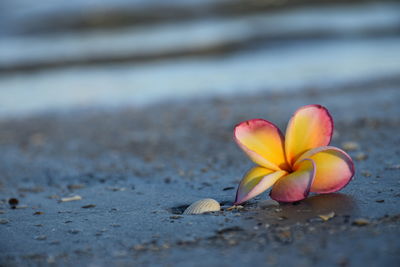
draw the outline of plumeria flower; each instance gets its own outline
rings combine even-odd
[[[239,185],[236,196],[235,205],[242,203],[262,193],[271,187],[270,195],[272,199],[281,202],[295,202],[306,198],[310,192],[319,193],[330,193],[338,191],[349,183],[354,174],[354,165],[350,156],[340,149],[332,146],[328,146],[331,140],[334,126],[332,118],[327,109],[319,105],[308,105],[300,108],[294,113],[287,126],[285,137],[275,125],[268,121],[261,119],[254,119],[243,122],[237,125],[234,130],[234,139],[240,147],[257,165],[247,172]]]

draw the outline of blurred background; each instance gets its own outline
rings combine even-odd
[[[260,91],[325,90],[344,84],[399,77],[400,71],[400,1],[324,0],[250,0],[244,1],[234,0],[69,0],[0,0],[0,117],[26,115],[57,110],[67,110],[94,107],[140,106],[166,100],[177,100],[189,98],[241,94],[254,94]]]

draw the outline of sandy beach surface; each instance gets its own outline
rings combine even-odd
[[[33,116],[0,120],[0,238],[0,265],[5,266],[38,265],[135,266],[140,265],[163,266],[242,266],[246,265],[281,266],[397,266],[400,260],[400,179],[400,117],[400,80],[395,77],[346,85],[328,90],[307,89],[291,93],[235,94],[229,97],[214,97],[177,101],[166,101],[140,108],[91,109],[52,113],[48,112]],[[323,104],[330,110],[335,122],[335,132],[332,145],[342,147],[344,142],[355,142],[358,146],[348,151],[355,161],[356,173],[351,183],[339,193],[314,196],[298,203],[269,206],[266,193],[248,202],[241,209],[225,210],[232,204],[237,186],[243,173],[253,165],[232,141],[232,131],[235,124],[246,119],[264,118],[274,122],[284,130],[291,115],[299,106],[312,103]],[[202,215],[182,215],[183,208],[201,198],[214,198],[222,204],[223,211]],[[80,200],[61,202],[62,197],[80,196]],[[19,200],[18,204],[8,204],[11,197]],[[326,222],[318,216],[328,214],[330,218]]]

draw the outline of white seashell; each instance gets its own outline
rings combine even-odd
[[[202,199],[195,202],[188,207],[188,208],[182,213],[187,215],[194,214],[201,214],[207,212],[221,211],[220,210],[220,205],[217,201],[213,199],[208,198],[206,199]]]

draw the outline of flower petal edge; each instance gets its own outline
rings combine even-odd
[[[288,173],[285,171],[277,171],[271,170],[258,166],[257,166],[250,169],[244,176],[238,187],[234,204],[237,205],[247,201],[262,193],[271,187],[276,181]]]
[[[276,170],[287,169],[288,167],[284,151],[284,138],[279,128],[269,121],[261,119],[253,119],[242,122],[235,126],[234,131],[234,139],[239,146],[250,158],[254,162],[259,165],[269,169]]]
[[[330,193],[338,191],[345,187],[350,182],[354,175],[355,169],[353,161],[349,155],[344,151],[336,147],[330,146],[322,146],[305,152],[298,160],[299,162],[307,158],[313,160],[316,165],[316,174],[311,188],[311,192],[320,193]],[[294,166],[295,170],[298,166],[297,161]]]
[[[322,146],[327,146],[330,142],[332,137],[334,125],[333,120],[328,110],[324,107],[320,105],[308,105],[298,108],[289,121],[288,124],[285,135],[285,149],[287,160],[287,162],[293,166],[297,159],[305,152],[311,149]]]

